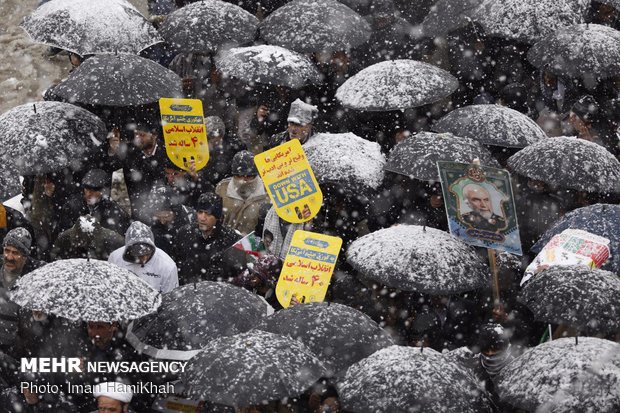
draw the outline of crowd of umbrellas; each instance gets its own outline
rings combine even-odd
[[[598,201],[573,209],[538,233],[534,246],[524,246],[524,252],[535,255],[556,235],[567,229],[581,229],[609,239],[611,256],[601,269],[557,265],[535,276],[517,294],[537,322],[572,328],[578,337],[557,338],[528,349],[505,366],[495,379],[493,396],[456,352],[400,345],[377,321],[345,301],[301,304],[276,312],[261,296],[228,283],[205,281],[183,285],[162,296],[128,270],[92,258],[54,261],[19,278],[9,299],[26,308],[81,322],[121,322],[128,326],[124,338],[140,353],[153,359],[190,361],[180,378],[188,398],[239,409],[297,398],[323,379],[335,384],[342,412],[470,412],[501,411],[497,403],[530,412],[620,412],[620,343],[612,341],[620,329],[620,143],[615,135],[616,152],[598,143],[569,136],[551,136],[526,113],[495,103],[470,101],[438,116],[430,126],[397,142],[375,142],[334,125],[312,137],[303,147],[320,185],[338,184],[347,197],[367,200],[380,193],[387,175],[429,184],[439,183],[438,160],[469,163],[477,158],[482,165],[508,169],[515,177]],[[369,0],[292,0],[259,18],[233,2],[214,0],[183,2],[155,26],[125,0],[50,0],[27,16],[21,25],[33,41],[77,55],[83,60],[44,100],[17,106],[0,116],[0,194],[4,200],[21,192],[19,177],[48,174],[69,167],[76,169],[106,140],[111,127],[141,111],[152,111],[161,97],[187,97],[183,77],[161,64],[168,55],[181,53],[206,56],[225,80],[242,84],[245,91],[268,89],[275,93],[325,89],[328,97],[317,103],[332,123],[339,112],[371,117],[396,113],[403,118],[418,108],[446,102],[464,86],[459,74],[407,57],[361,66],[330,90],[317,56],[364,50],[376,29],[360,12],[385,1]],[[438,0],[419,25],[409,25],[412,39],[441,39],[475,24],[489,36],[528,51],[522,56],[532,67],[591,86],[620,75],[620,32],[609,26],[587,22],[590,0]],[[477,250],[445,231],[425,225],[400,224],[379,229],[351,241],[340,256],[361,286],[379,285],[386,290],[446,297],[491,287],[490,267]],[[620,2],[608,0],[601,3],[620,9]]]

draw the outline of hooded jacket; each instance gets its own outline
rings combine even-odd
[[[178,271],[175,263],[170,256],[160,249],[155,246],[153,233],[149,227],[141,222],[135,220],[130,226],[125,235],[125,246],[117,249],[110,254],[108,262],[115,264],[132,272],[145,281],[154,289],[162,293],[167,293],[179,285],[178,278]],[[150,259],[144,264],[137,263],[128,252],[128,249],[137,244],[146,244],[154,248],[154,252]]]

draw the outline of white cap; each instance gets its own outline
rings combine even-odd
[[[297,98],[295,101],[291,103],[290,109],[287,120],[289,122],[304,125],[312,123],[314,118],[318,112],[318,108],[316,106],[308,104]]]
[[[100,383],[95,386],[93,391],[93,395],[96,400],[99,396],[103,396],[126,403],[128,403],[131,401],[133,394],[130,385],[124,383],[118,382],[103,382],[105,383]]]

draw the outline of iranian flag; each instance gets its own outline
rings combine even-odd
[[[255,236],[254,232],[252,232],[246,236],[233,245],[233,248],[244,252],[249,255],[254,256],[252,257],[256,258],[260,257],[262,250],[261,252],[260,237]]]

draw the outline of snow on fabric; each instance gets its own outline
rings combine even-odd
[[[432,103],[448,96],[458,88],[458,81],[449,72],[432,65],[418,61],[404,60],[398,60],[381,62],[367,67],[356,74],[339,87],[336,93],[336,97],[345,107],[358,110],[379,111],[405,109]]]
[[[562,324],[575,328],[580,331],[594,334],[600,332],[615,332],[620,330],[620,279],[616,274],[606,271],[576,266],[553,266],[534,276],[524,287],[518,299],[534,313],[537,320],[555,324]]]
[[[318,70],[308,58],[301,54],[293,52],[278,46],[261,45],[255,46],[229,49],[219,54],[216,58],[216,65],[223,74],[239,78],[248,82],[254,82],[284,86],[296,89],[309,84],[316,84],[321,82],[321,76]]]
[[[448,233],[437,229],[410,225],[398,225],[371,233],[355,240],[349,247],[347,251],[348,262],[365,277],[390,287],[410,291],[417,291],[425,293],[452,294],[472,290],[487,285],[489,278],[488,269],[472,248]]]
[[[349,183],[359,188],[367,188],[376,189],[381,185],[384,175],[385,157],[382,153],[379,144],[365,140],[352,133],[333,134],[329,133],[320,133],[311,137],[303,147],[308,159],[319,182],[330,182]]]
[[[110,322],[131,320],[156,311],[161,302],[161,296],[145,282],[129,271],[104,261],[80,259],[69,259],[56,261],[39,268],[19,278],[16,283],[16,288],[10,292],[11,300],[24,307],[49,313],[73,320]]]
[[[71,165],[78,166],[84,155],[98,144],[104,141],[107,134],[106,126],[98,117],[86,110],[68,103],[54,102],[35,102],[18,106],[0,116],[0,146],[2,150],[1,159],[7,169],[18,169],[21,174],[41,174],[60,169]]]
[[[158,31],[170,45],[177,49],[185,52],[214,53],[219,49],[253,42],[258,24],[258,19],[254,16],[237,5],[218,0],[205,0],[189,4],[169,14]]]
[[[307,345],[325,364],[332,373],[337,373],[347,368],[354,363],[370,355],[376,351],[394,344],[393,339],[376,323],[365,314],[348,306],[334,303],[311,303],[290,307],[285,310],[279,311],[262,322],[258,329],[292,337]]]
[[[53,0],[42,5],[22,21],[22,27],[31,36],[33,40],[73,52],[82,56],[99,53],[121,53],[138,54],[141,50],[162,41],[156,30],[144,16],[128,2],[124,0],[93,1],[89,0]]]
[[[482,3],[483,0],[438,0],[431,8],[428,14],[424,19],[422,23],[422,30],[425,35],[434,37],[447,35],[451,31],[457,28],[466,26],[470,21],[469,14]]]
[[[95,229],[95,219],[91,216],[81,216],[79,219],[79,226],[80,230],[84,233],[93,234]]]
[[[348,369],[344,378],[337,384],[338,392],[346,410],[361,412],[407,412],[411,411],[457,413],[475,413],[491,411],[491,405],[487,394],[464,368],[430,348],[421,349],[416,347],[390,346],[353,365]]]
[[[352,47],[360,45],[369,40],[371,28],[367,21],[354,11],[343,4],[333,0],[294,0],[277,9],[263,20],[259,26],[261,37],[268,43],[284,47],[302,53],[310,53],[320,51],[332,51],[347,50]]]
[[[497,388],[501,399],[517,407],[534,412],[585,412],[608,413],[617,412],[620,407],[620,344],[611,341],[590,337],[580,337],[577,344],[575,338],[564,338],[544,343],[529,350],[503,368],[497,379]]]
[[[181,374],[181,379],[185,385],[189,396],[231,406],[244,406],[258,404],[263,401],[276,400],[301,394],[326,373],[324,367],[315,355],[304,345],[295,340],[268,332],[255,330],[245,333],[214,340],[205,347],[202,352],[190,360],[186,372]]]
[[[274,310],[261,297],[242,288],[225,283],[204,281],[179,287],[164,295],[157,313],[148,315],[134,322],[130,332],[138,341],[130,341],[138,349],[153,357],[163,354],[165,358],[183,358],[183,354],[168,351],[159,352],[160,349],[185,351],[192,350],[199,350],[212,340],[224,336],[229,336],[248,331]]]
[[[544,37],[552,34],[556,29],[573,24],[583,23],[591,0],[485,0],[471,15],[472,19],[482,25],[487,34],[528,43],[533,43]]]
[[[448,132],[460,137],[470,138],[486,145],[506,147],[522,148],[547,137],[545,133],[532,119],[517,111],[503,106],[492,104],[484,104],[461,107],[452,111],[440,119],[432,126],[432,130],[438,132]]]
[[[552,35],[534,44],[528,52],[527,59],[537,67],[543,68],[555,74],[570,77],[576,77],[589,78],[593,77],[604,78],[620,74],[620,31],[599,24],[578,24],[561,28]]]
[[[388,156],[385,170],[423,181],[439,181],[439,173],[437,167],[437,161],[448,161],[469,163],[478,158],[482,165],[499,168],[500,166],[488,150],[475,140],[455,136],[449,133],[438,134],[429,132],[421,132],[400,142],[393,148]]]
[[[620,162],[602,146],[585,140],[566,137],[555,137],[542,140],[525,148],[508,159],[508,165],[513,171],[529,178],[542,181],[554,187],[589,192],[607,192],[620,191]]]

